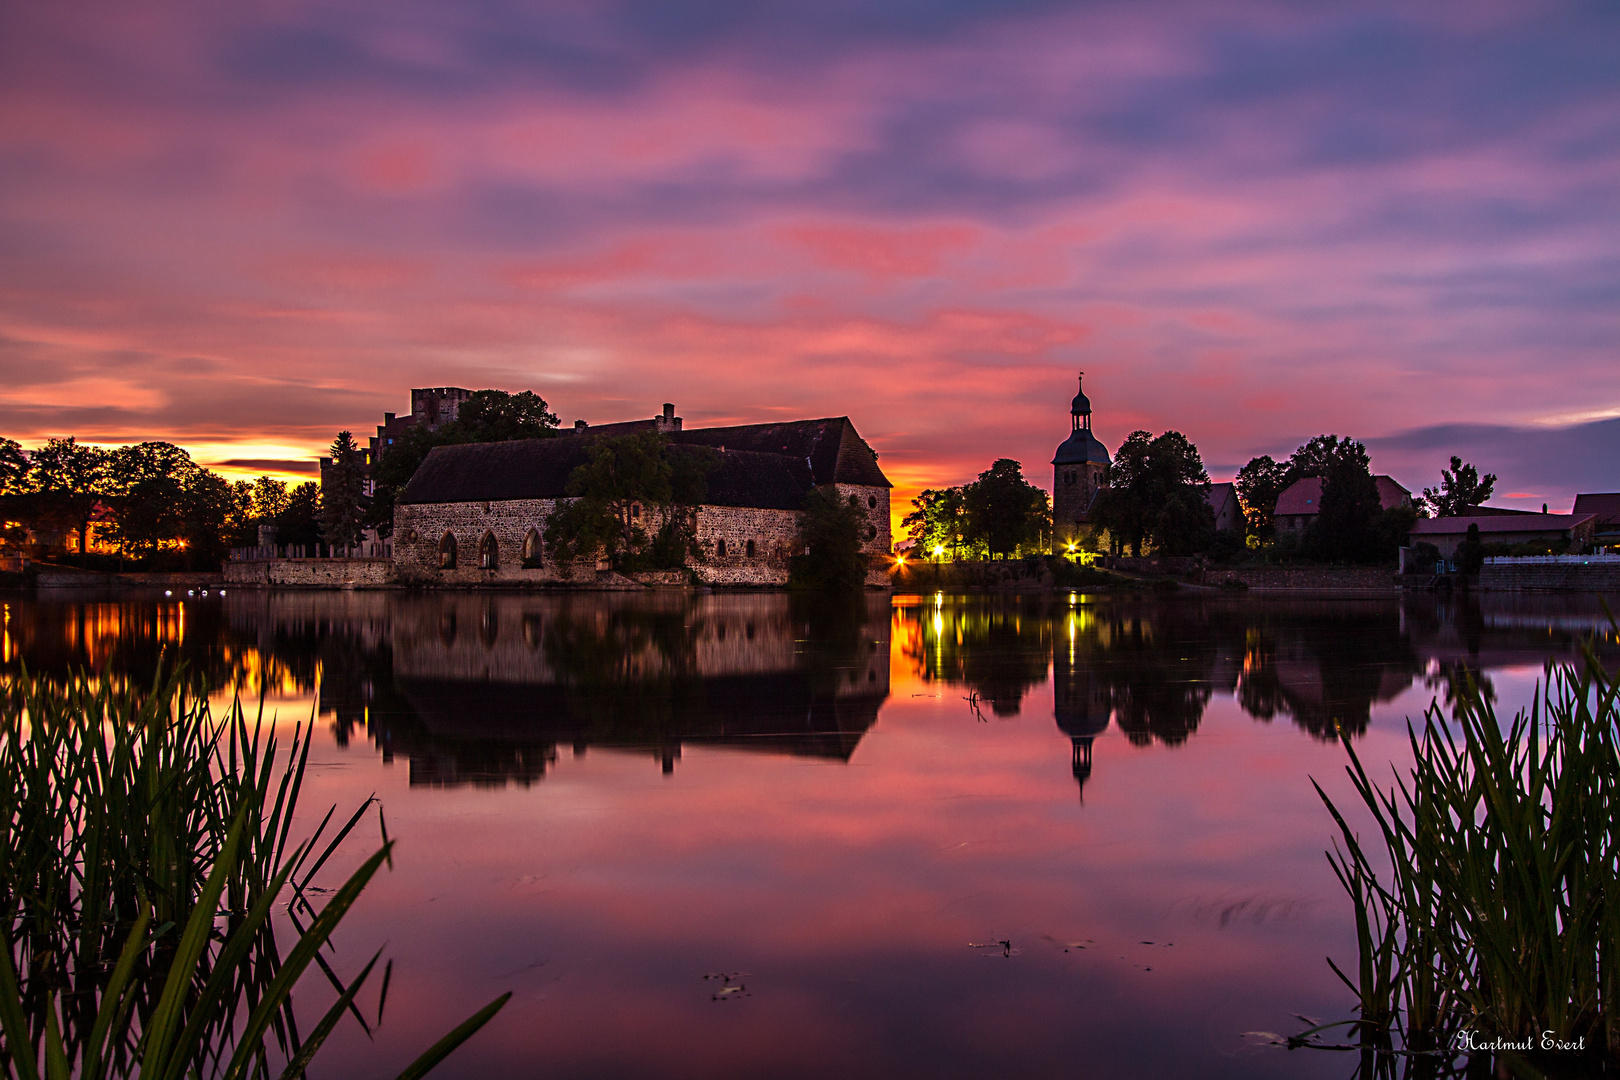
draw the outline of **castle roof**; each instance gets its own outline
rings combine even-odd
[[[718,467],[708,475],[706,505],[799,509],[811,488],[832,483],[891,488],[873,453],[846,416],[818,420],[673,431],[665,434],[678,453],[683,446],[706,446],[718,453]],[[597,439],[653,429],[653,421],[637,421],[585,429],[548,438],[441,446],[429,453],[397,500],[403,504],[566,498],[568,480],[574,469],[588,461],[590,447]]]

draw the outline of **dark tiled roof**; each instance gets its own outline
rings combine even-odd
[[[1465,534],[1471,524],[1478,525],[1481,534],[1527,534],[1567,531],[1593,518],[1590,514],[1532,514],[1528,515],[1508,515],[1464,516],[1429,519],[1419,519],[1409,531],[1412,536],[1455,535]]]
[[[709,475],[707,504],[798,510],[811,487],[832,482],[890,487],[874,457],[846,417],[826,420],[690,430],[670,433],[674,445],[703,445],[721,451],[719,466]],[[402,504],[565,498],[569,475],[588,459],[588,451],[595,439],[650,428],[650,421],[588,428],[582,436],[567,432],[553,438],[437,447],[430,452],[399,498]]]
[[[1620,493],[1591,493],[1587,494],[1577,494],[1573,509],[1574,514],[1593,514],[1597,516],[1599,525],[1608,526],[1620,524]]]

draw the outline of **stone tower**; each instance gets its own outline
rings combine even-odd
[[[1053,505],[1054,547],[1058,549],[1077,538],[1089,526],[1091,509],[1098,492],[1104,485],[1110,460],[1108,452],[1092,433],[1091,407],[1082,385],[1071,403],[1071,434],[1057,449],[1053,462],[1054,470]]]

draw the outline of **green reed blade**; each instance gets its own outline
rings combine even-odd
[[[396,1080],[417,1080],[429,1072],[487,1023],[510,1000],[512,993],[507,991],[442,1038],[399,1074]]]

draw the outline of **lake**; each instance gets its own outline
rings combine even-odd
[[[1413,597],[1361,600],[1086,596],[873,596],[843,604],[770,594],[261,593],[195,596],[0,598],[0,665],[60,672],[81,664],[147,680],[162,656],[185,661],[227,700],[233,685],[284,729],[317,718],[303,818],[379,796],[398,852],[339,931],[335,967],[350,974],[381,944],[395,963],[384,1023],[372,1043],[353,1025],[340,1029],[315,1076],[386,1077],[498,992],[515,992],[509,1006],[435,1075],[450,1077],[1349,1077],[1349,1056],[1274,1048],[1261,1035],[1351,1016],[1352,998],[1323,960],[1353,956],[1351,911],[1323,856],[1334,830],[1310,780],[1348,804],[1340,726],[1379,776],[1410,760],[1405,723],[1474,677],[1508,714],[1528,700],[1547,660],[1570,658],[1593,631],[1612,660],[1616,640],[1595,598],[1557,596]],[[333,882],[377,846],[373,828],[337,856]],[[303,1004],[312,1016],[331,996],[311,983]]]

